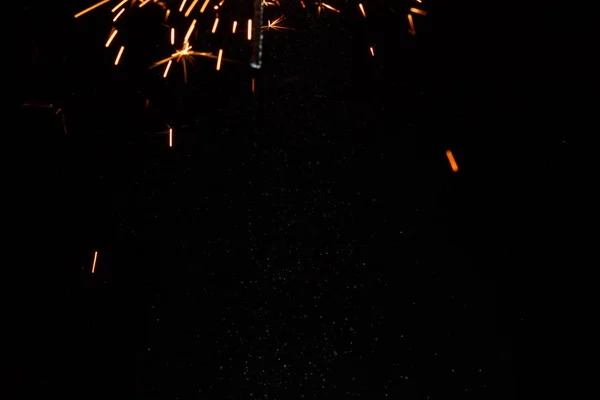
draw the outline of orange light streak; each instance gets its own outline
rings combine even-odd
[[[171,44],[174,45],[175,43],[175,28],[171,28],[171,36],[170,34]]]
[[[224,50],[220,49],[218,55],[217,63],[216,68],[216,70],[219,71],[221,66],[222,57],[223,53],[223,51]]]
[[[248,40],[252,40],[252,21],[250,18],[248,21],[247,38]]]
[[[179,9],[179,12],[183,12],[182,11],[185,6],[187,0],[182,0],[182,2]]]
[[[210,1],[211,0],[205,0],[205,2],[202,6],[200,10],[200,13],[203,13],[208,5]]]
[[[427,16],[427,12],[416,8],[410,8],[410,12],[424,16]]]
[[[105,47],[107,47],[108,48],[113,40],[117,34],[118,31],[115,29],[110,36],[105,45]]]
[[[114,7],[111,11],[113,14],[116,11],[122,6],[126,3],[127,3],[128,0],[122,0],[121,2]]]
[[[116,22],[119,17],[124,13],[125,9],[126,8],[122,8],[120,12],[113,18],[113,22]]]
[[[115,60],[114,66],[118,65],[119,62],[124,50],[124,46],[121,46],[121,47],[117,56]]]
[[[104,4],[109,2],[111,0],[104,0],[91,6],[75,15],[74,18],[78,18],[83,15],[93,10],[98,7],[102,6]]]
[[[366,13],[364,8],[362,4],[359,3],[359,7],[363,16],[366,18]]]
[[[374,48],[372,47],[370,47],[370,52],[373,57],[375,55],[374,50]]]
[[[409,33],[411,33],[414,37],[416,34],[416,33],[412,16],[411,14],[408,14],[408,19],[410,26]]]
[[[168,74],[170,68],[172,64],[172,60],[169,60],[164,72],[163,77],[164,78],[166,78]]]
[[[256,79],[252,78],[252,93],[256,92],[255,91],[255,80]]]
[[[217,18],[216,16],[212,29],[212,33],[214,34],[216,32],[219,20],[218,16]]]
[[[186,17],[188,17],[191,13],[193,9],[196,5],[198,2],[198,0],[194,0],[184,15]]]
[[[446,155],[450,163],[453,172],[458,172],[459,169],[454,157],[451,151],[447,149],[446,154]]]
[[[234,21],[233,24],[232,33],[235,34],[236,32],[237,25],[237,21]]]
[[[169,128],[169,147],[172,147],[173,145],[173,129],[171,128]]]
[[[186,35],[184,39],[184,43],[187,43],[195,27],[196,21],[195,19],[194,19],[191,24]]]
[[[139,8],[141,8],[150,2],[150,0],[144,0],[139,4]]]
[[[92,271],[91,271],[93,275],[95,273],[95,269],[97,260],[98,253],[96,250],[94,253],[93,265],[92,266]]]

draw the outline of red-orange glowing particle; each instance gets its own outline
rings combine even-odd
[[[94,256],[92,270],[92,274],[95,273],[95,269],[96,265],[98,252],[96,251],[95,250]]]
[[[452,168],[453,172],[458,172],[459,169],[457,164],[451,151],[447,149],[446,154]]]

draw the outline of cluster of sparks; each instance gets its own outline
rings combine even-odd
[[[232,62],[233,60],[224,58],[222,48],[216,52],[206,51],[196,51],[190,42],[192,36],[197,37],[198,33],[197,19],[193,17],[214,11],[215,15],[214,22],[206,34],[215,34],[220,25],[219,12],[225,5],[225,0],[103,0],[79,12],[73,16],[79,18],[101,7],[110,3],[110,9],[113,26],[104,47],[109,48],[118,38],[119,31],[115,25],[123,16],[134,12],[148,5],[160,8],[164,13],[164,19],[163,24],[169,29],[165,32],[173,49],[170,56],[153,63],[150,68],[165,66],[162,75],[166,79],[171,70],[174,62],[183,64],[184,80],[187,80],[187,64],[192,62],[195,57],[202,57],[216,60],[216,71],[220,70],[223,62]],[[283,24],[287,18],[282,14],[273,19],[268,19],[266,25],[262,25],[262,7],[270,9],[283,8],[279,0],[255,0],[255,7],[261,6],[260,18],[249,18],[245,21],[233,21],[229,31],[233,36],[239,31],[246,30],[245,36],[249,42],[253,40],[253,25],[260,24],[261,30],[271,30],[276,31],[295,30]],[[341,13],[340,9],[320,0],[313,3],[308,3],[303,0],[294,0],[293,4],[306,9],[315,6],[318,16],[323,12]],[[411,6],[407,15],[408,31],[413,37],[416,33],[413,15],[427,16],[427,12]],[[184,27],[171,25],[170,17],[176,12],[182,15],[189,24]],[[125,45],[121,44],[118,48],[114,61],[114,65],[119,65],[125,52]],[[358,3],[356,8],[362,17],[367,18],[366,5]],[[369,50],[370,55],[375,57],[375,47],[370,45]],[[423,0],[413,0],[416,6],[421,4]],[[236,0],[226,0],[232,2]]]

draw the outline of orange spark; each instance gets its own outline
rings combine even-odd
[[[171,28],[171,36],[170,34],[171,44],[174,45],[175,43],[175,28]]]
[[[124,50],[124,46],[121,46],[121,47],[117,56],[115,60],[114,65],[118,65],[119,62]]]
[[[302,6],[302,8],[306,8],[306,6],[304,2],[302,1],[304,0],[300,0],[300,2]]]
[[[252,78],[252,93],[256,92],[255,91],[255,80],[256,79]]]
[[[63,110],[60,108],[58,108],[55,113],[55,115],[57,115]]]
[[[457,172],[458,170],[459,169],[457,164],[451,151],[447,149],[446,154],[452,168],[453,172]]]
[[[95,9],[96,8],[101,6],[106,3],[110,1],[111,0],[103,0],[93,5],[82,11],[77,14],[75,14],[74,18],[77,18]]]
[[[165,18],[165,22],[167,21],[170,14],[170,10],[168,8],[166,11]]]
[[[200,11],[200,13],[203,13],[208,5],[210,1],[211,0],[205,0],[205,2],[201,8]]]
[[[150,102],[150,100],[148,99],[146,99],[145,104],[145,108],[149,108]]]
[[[253,39],[252,38],[252,21],[250,18],[248,21],[247,38],[249,40]]]
[[[114,7],[111,11],[113,14],[116,11],[122,6],[126,3],[127,3],[128,0],[122,0],[121,2]]]
[[[164,78],[166,78],[168,74],[170,68],[172,64],[172,60],[169,60],[164,72],[163,77]]]
[[[195,28],[196,20],[194,19],[191,24],[186,35],[184,39],[184,43],[187,43],[192,33]]]
[[[219,71],[221,66],[221,65],[223,50],[221,49],[220,48],[217,61],[216,70]]]
[[[110,36],[105,45],[105,47],[107,47],[108,48],[116,35],[118,31],[115,29]]]
[[[237,26],[237,21],[234,21],[233,24],[232,33],[235,34]]]
[[[216,17],[212,28],[212,33],[215,33],[218,25],[219,19],[220,18]]]
[[[412,16],[411,14],[408,14],[408,19],[410,26],[409,33],[411,33],[414,37],[416,34],[416,33]]]
[[[139,4],[139,8],[141,8],[150,2],[150,0],[144,0]]]
[[[427,16],[427,12],[416,8],[410,8],[410,12],[421,15],[426,16]]]
[[[122,8],[118,14],[113,18],[113,22],[116,22],[119,17],[124,13],[125,9],[126,8]]]
[[[196,5],[198,1],[199,0],[194,0],[184,15],[186,17],[188,17],[192,11],[193,9]]]
[[[370,52],[373,57],[375,55],[374,50],[374,48],[372,47],[370,47]]]
[[[366,18],[366,13],[364,8],[362,4],[359,3],[359,7],[363,16]]]
[[[95,272],[95,269],[96,265],[98,252],[96,250],[94,253],[94,256],[92,268],[92,274],[96,273]]]
[[[185,6],[187,0],[182,0],[182,2],[179,9],[179,12],[183,12],[182,11]]]
[[[173,129],[171,128],[169,128],[169,147],[172,147],[173,145]]]

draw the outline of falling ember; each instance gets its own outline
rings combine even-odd
[[[185,43],[187,43],[192,33],[195,28],[196,20],[194,19],[191,24],[185,37],[184,42]]]
[[[107,47],[108,48],[115,37],[118,31],[115,29],[110,36],[105,45],[105,47]]]
[[[218,25],[219,19],[220,18],[216,17],[212,28],[212,33],[215,33]]]
[[[427,16],[427,12],[416,8],[410,8],[410,12],[424,16]]]
[[[232,33],[235,34],[237,26],[237,21],[234,21],[233,24]]]
[[[322,6],[326,8],[335,12],[340,13],[340,10],[337,9],[325,3],[321,3]]]
[[[366,18],[366,13],[364,8],[362,4],[359,3],[359,7],[363,16]]]
[[[114,7],[111,11],[113,13],[115,12],[126,3],[127,3],[128,0],[122,0],[121,2]]]
[[[256,79],[252,78],[252,93],[256,92],[255,91],[255,80]]]
[[[166,78],[167,76],[169,71],[172,64],[172,60],[169,60],[165,69],[163,76],[163,78]]]
[[[416,33],[412,16],[411,14],[408,14],[408,19],[410,26],[409,33],[411,33],[414,37],[416,34]]]
[[[116,22],[119,17],[124,13],[125,9],[126,8],[122,8],[118,14],[113,18],[113,22]]]
[[[373,57],[375,55],[374,50],[374,48],[372,47],[370,47],[370,52]]]
[[[458,170],[459,169],[457,164],[451,151],[447,149],[446,154],[452,168],[453,172],[457,172]]]
[[[186,17],[188,17],[191,13],[193,9],[196,5],[198,2],[198,0],[194,0],[184,15]]]
[[[306,8],[306,7],[305,3],[301,0],[300,1],[300,2],[302,6],[302,8]]]
[[[95,269],[96,265],[98,252],[96,250],[94,253],[93,265],[92,266],[92,271],[91,271],[93,275],[95,273]]]
[[[182,0],[182,2],[179,9],[179,12],[183,12],[182,11],[185,6],[187,0]]]
[[[216,68],[217,71],[219,71],[221,66],[222,57],[223,51],[224,50],[220,49],[218,55],[217,63]]]
[[[141,8],[150,2],[150,0],[144,0],[139,4],[139,8]]]
[[[248,40],[252,40],[252,21],[250,18],[248,21],[247,38]]]
[[[117,56],[115,60],[114,65],[118,65],[119,62],[121,57],[124,50],[124,46],[121,46],[121,47]]]
[[[165,15],[165,22],[167,21],[170,14],[170,10],[168,9],[167,8]]]
[[[171,28],[171,36],[170,34],[171,44],[174,45],[175,43],[175,29],[173,28]]]
[[[63,110],[60,108],[58,108],[55,113],[55,115],[57,115]]]
[[[91,6],[88,8],[82,11],[77,14],[75,14],[74,18],[77,18],[93,10],[98,7],[102,6],[104,4],[109,2],[111,0],[103,0],[96,4]]]
[[[173,145],[173,129],[171,128],[169,128],[169,147],[172,147]]]
[[[205,1],[200,10],[200,13],[203,13],[208,5],[210,1],[211,0],[205,0]]]

